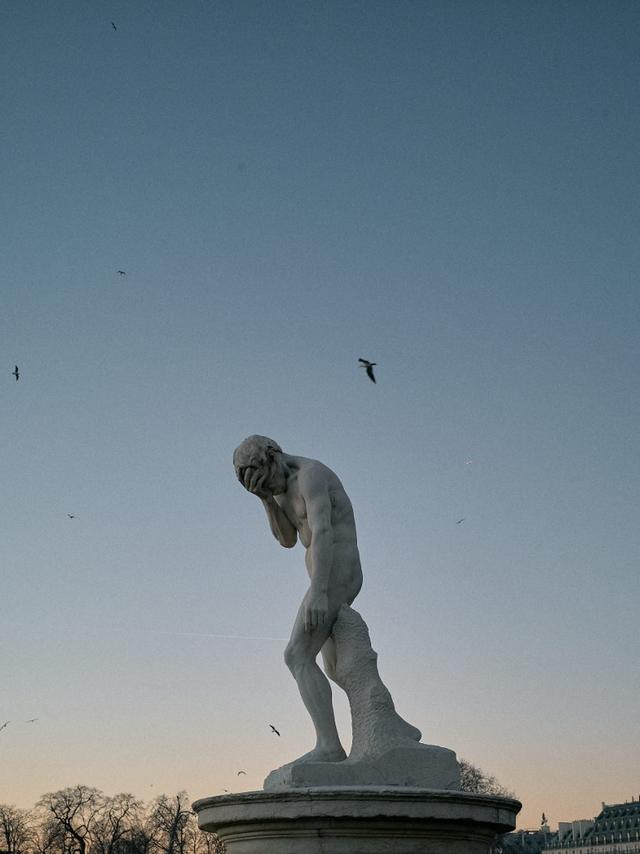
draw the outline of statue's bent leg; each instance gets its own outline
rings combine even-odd
[[[331,630],[333,619],[309,632],[304,631],[304,611],[305,603],[303,602],[295,622],[290,641],[285,651],[285,661],[296,681],[303,701],[311,717],[316,733],[316,747],[297,761],[342,761],[346,756],[338,735],[332,703],[331,686],[316,661],[317,655],[326,642]]]

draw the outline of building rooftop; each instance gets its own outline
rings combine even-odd
[[[596,818],[592,834],[607,833],[617,831],[634,830],[632,831],[640,830],[640,799],[618,804],[607,805],[603,803],[601,811]]]
[[[560,822],[558,832],[551,835],[546,844],[547,849],[552,849],[584,844],[595,845],[614,842],[640,839],[640,797],[629,802],[614,804],[602,804],[602,811],[592,820],[585,820],[569,822]]]

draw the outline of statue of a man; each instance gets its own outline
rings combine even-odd
[[[336,651],[331,632],[342,606],[350,606],[361,589],[362,575],[352,505],[338,477],[327,466],[313,459],[285,454],[276,442],[263,436],[253,435],[242,442],[234,452],[233,461],[237,477],[244,487],[262,500],[272,532],[282,546],[292,548],[299,538],[306,550],[305,561],[311,584],[301,603],[285,653],[285,661],[296,681],[303,701],[312,719],[316,733],[316,747],[297,761],[339,762],[346,757],[337,732],[329,682],[315,661],[321,651],[326,674],[335,679]]]

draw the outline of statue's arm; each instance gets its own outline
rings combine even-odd
[[[323,477],[311,474],[305,483],[300,483],[302,495],[305,501],[311,539],[308,551],[311,581],[309,595],[306,600],[304,619],[304,630],[309,632],[326,623],[329,617],[329,586],[333,561],[333,535],[331,515],[331,501],[327,483]]]
[[[268,519],[271,530],[274,536],[283,547],[290,548],[296,545],[297,539],[297,533],[296,529],[282,510],[279,505],[272,496],[262,498],[262,500]]]

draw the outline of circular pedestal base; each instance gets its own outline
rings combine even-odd
[[[436,791],[423,789],[370,787],[365,788],[327,787],[241,793],[201,799],[192,804],[202,830],[216,832],[225,844],[229,854],[485,854],[495,835],[513,830],[521,803],[512,799],[450,791]]]

